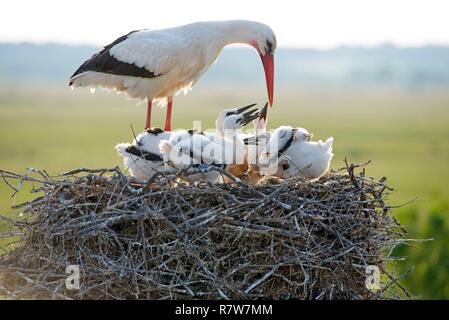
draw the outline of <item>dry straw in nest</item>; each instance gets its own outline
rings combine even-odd
[[[179,180],[191,171],[156,177],[151,181],[144,182],[125,176],[119,168],[94,170],[80,169],[52,178],[45,172],[35,170],[33,175],[22,175],[1,170],[4,181],[17,190],[12,180],[36,184],[34,191],[44,195],[17,206],[24,216],[17,220],[3,217],[2,243],[4,252],[0,259],[0,292],[14,298],[135,299],[289,299],[367,299],[400,298],[409,296],[392,271],[387,271],[387,262],[394,259],[389,253],[397,244],[405,242],[403,229],[390,213],[391,208],[384,201],[390,190],[383,178],[379,181],[366,177],[363,170],[358,175],[353,172],[357,166],[347,165],[344,171],[330,173],[316,181],[294,179],[283,181],[268,179],[258,186],[252,186],[236,179],[226,184],[199,183],[190,185]],[[380,290],[374,292],[365,288],[366,266],[376,265],[382,273]],[[70,265],[78,265],[80,272],[80,290],[67,290],[65,269]],[[14,242],[13,250],[5,241]]]

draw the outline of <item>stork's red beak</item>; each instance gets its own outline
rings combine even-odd
[[[271,106],[273,105],[274,77],[274,55],[273,55],[269,53],[265,55],[260,55],[261,57],[265,73],[267,88],[269,105]]]

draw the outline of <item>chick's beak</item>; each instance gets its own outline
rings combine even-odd
[[[264,121],[266,121],[267,117],[268,104],[267,102],[261,110],[260,110],[259,114],[259,118],[263,120]]]
[[[254,109],[242,114],[242,118],[240,122],[242,125],[243,126],[244,126],[255,119],[259,117],[259,111],[256,109]]]
[[[253,104],[251,104],[247,106],[239,108],[238,110],[237,108],[237,114],[240,114],[252,107],[253,107],[257,104],[255,103]]]

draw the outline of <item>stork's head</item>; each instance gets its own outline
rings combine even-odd
[[[313,134],[309,133],[305,128],[294,128],[290,126],[281,126],[274,131],[265,149],[265,152],[260,155],[259,159],[259,163],[261,166],[261,171],[265,175],[276,175],[283,178],[288,177],[284,174],[280,175],[278,171],[281,169],[286,172],[290,172],[289,170],[290,154],[296,152],[289,152],[294,147],[304,142],[309,142]]]
[[[224,130],[224,135],[232,135],[236,133],[237,133],[237,131],[241,129],[247,124],[255,119],[259,117],[259,113],[257,109],[253,109],[246,112],[238,114],[227,116],[224,120],[223,128]]]
[[[272,29],[268,26],[262,23],[244,20],[234,20],[230,21],[218,22],[224,32],[224,37],[226,40],[226,44],[235,43],[242,43],[252,46],[258,53],[261,57],[265,73],[269,104],[271,107],[273,103],[274,85],[274,54],[277,46],[276,37]]]
[[[270,157],[275,157],[279,153],[284,153],[294,142],[303,141],[310,141],[313,134],[308,132],[305,128],[294,128],[290,126],[279,126],[273,133],[270,139],[269,143],[267,147],[267,151],[270,155]]]
[[[230,116],[235,115],[241,114],[247,110],[255,106],[256,105],[255,103],[250,105],[239,108],[234,108],[226,109],[221,112],[220,113],[215,122],[216,128],[223,136],[224,124],[225,118]]]
[[[259,54],[261,58],[265,73],[269,105],[272,106],[273,104],[274,88],[274,55],[276,48],[276,38],[274,33],[270,27],[266,25],[260,23],[256,23],[254,33],[254,39],[250,43],[256,50]]]

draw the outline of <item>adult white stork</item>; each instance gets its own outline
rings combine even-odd
[[[186,93],[215,60],[226,45],[237,43],[247,44],[255,48],[261,57],[264,68],[269,102],[271,107],[273,100],[274,74],[274,54],[276,47],[276,40],[275,35],[269,26],[257,22],[240,20],[231,21],[199,22],[173,28],[157,30],[145,30],[133,31],[119,38],[104,48],[82,64],[69,80],[69,86],[76,87],[88,87],[92,88],[101,87],[127,93],[130,98],[147,99],[147,116],[145,128],[151,128],[151,114],[152,104],[156,101],[167,101],[168,106],[165,123],[165,130],[171,131],[172,97],[182,92]]]

